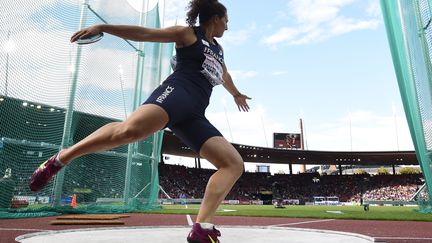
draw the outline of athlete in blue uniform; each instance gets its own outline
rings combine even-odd
[[[179,137],[196,152],[200,151],[202,145],[210,138],[216,136],[222,136],[220,132],[205,118],[204,113],[207,106],[208,106],[211,93],[214,86],[224,83],[223,74],[224,70],[223,51],[215,39],[211,42],[206,39],[201,27],[192,27],[197,40],[192,45],[176,49],[177,54],[172,62],[174,73],[168,77],[166,81],[154,91],[144,104],[154,104],[162,107],[168,113],[169,119],[167,126]]]
[[[42,164],[33,174],[30,183],[31,191],[37,191],[47,184],[50,180],[62,167],[78,157],[88,154],[113,148],[122,145],[144,139],[158,130],[168,127],[191,148],[213,164],[218,169],[211,177],[208,182],[203,200],[195,223],[187,238],[188,242],[196,243],[207,242],[211,243],[218,242],[219,231],[212,224],[216,209],[229,192],[244,170],[243,160],[236,150],[204,116],[205,110],[208,105],[213,87],[220,84],[231,94],[240,111],[248,111],[249,107],[246,101],[250,98],[240,93],[235,86],[224,62],[224,54],[222,48],[215,39],[221,37],[227,28],[228,17],[226,7],[216,0],[191,0],[188,6],[187,21],[189,26],[176,26],[158,29],[121,25],[96,25],[76,32],[71,38],[72,43],[78,39],[104,32],[126,39],[137,41],[158,42],[176,42],[176,56],[173,62],[173,72],[151,95],[146,101],[123,122],[113,122],[102,127],[81,141],[69,148],[65,148]],[[199,26],[194,25],[199,18]]]

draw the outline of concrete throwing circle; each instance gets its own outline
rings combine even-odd
[[[191,227],[177,227],[167,226],[165,227],[126,227],[104,228],[77,229],[34,233],[18,236],[15,240],[22,243],[56,243],[60,242],[69,243],[81,243],[85,242],[98,243],[116,243],[120,242],[125,243],[145,242],[160,243],[186,241],[186,237]],[[235,226],[218,226],[222,234],[220,240],[225,243],[236,242],[258,243],[267,242],[281,242],[300,243],[309,242],[332,243],[363,243],[374,242],[373,238],[368,236],[357,234],[333,231],[282,227],[257,227]]]

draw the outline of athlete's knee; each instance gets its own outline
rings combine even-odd
[[[234,167],[234,171],[239,178],[244,172],[244,163],[242,159],[241,160],[241,156],[240,159],[236,159],[235,162]]]
[[[243,160],[239,154],[234,154],[232,155],[227,157],[226,160],[227,160],[225,164],[228,168],[230,172],[232,172],[235,176],[239,178],[243,173],[244,171],[244,164]]]

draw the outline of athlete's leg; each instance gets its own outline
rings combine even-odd
[[[218,136],[208,139],[202,146],[200,150],[200,155],[214,165],[218,170],[210,178],[207,185],[204,196],[197,218],[196,222],[201,223],[213,223],[213,218],[218,207],[227,195],[235,183],[243,173],[244,169],[244,163],[239,153],[225,138]]]
[[[157,131],[165,127],[169,119],[167,114],[164,109],[156,105],[150,104],[146,104],[141,106],[134,112],[123,122],[116,122],[110,123],[100,128],[79,142],[72,146],[61,151],[59,159],[62,163],[67,164],[76,158],[84,155],[113,148],[122,145],[134,142],[145,138]]]

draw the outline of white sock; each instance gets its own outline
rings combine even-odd
[[[61,162],[59,158],[60,152],[57,154],[55,161],[56,159],[56,164],[63,167],[64,166],[66,165],[62,162]]]
[[[209,230],[212,230],[214,226],[214,224],[210,223],[199,223],[201,227],[201,228]]]

